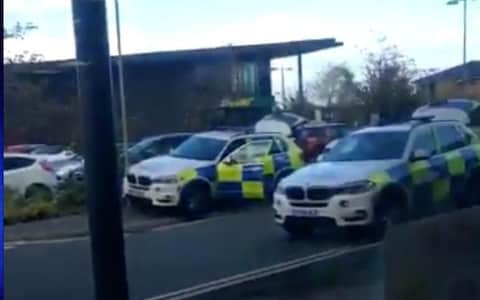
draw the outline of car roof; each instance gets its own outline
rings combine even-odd
[[[403,131],[409,131],[413,129],[415,124],[413,123],[402,123],[398,124],[395,124],[383,126],[371,126],[360,129],[354,132],[354,134],[362,133],[381,132]]]
[[[347,126],[347,124],[345,123],[330,123],[314,122],[310,122],[303,125],[304,128],[323,128],[334,127]]]
[[[195,136],[198,136],[203,137],[216,139],[227,140],[231,139],[231,138],[241,134],[241,132],[233,131],[222,131],[215,130],[211,131],[208,131],[195,134]]]
[[[193,133],[169,133],[165,134],[157,135],[153,136],[149,136],[145,137],[138,142],[147,141],[151,141],[159,139],[169,138],[178,137],[183,137],[183,136],[187,137],[193,135]]]
[[[40,157],[36,155],[20,153],[4,153],[4,158],[26,158],[31,159],[38,160]]]

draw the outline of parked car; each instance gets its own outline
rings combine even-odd
[[[21,144],[19,145],[11,145],[6,147],[5,152],[8,153],[22,153],[26,154],[30,153],[40,147],[46,146],[43,144]]]
[[[169,154],[170,152],[190,137],[193,134],[187,133],[177,133],[173,134],[167,134],[156,136],[146,138],[134,145],[128,149],[128,160],[130,165],[133,165],[139,162],[156,156]]]
[[[54,169],[56,175],[59,182],[59,184],[64,183],[71,179],[79,181],[83,180],[84,165],[84,161],[83,157],[77,155],[71,158],[61,160],[57,160],[50,162],[50,166]]]
[[[369,127],[350,134],[341,140],[328,152],[324,154],[320,162],[310,165],[295,172],[281,181],[274,195],[275,220],[291,235],[312,233],[316,224],[330,224],[356,231],[360,228],[371,233],[383,233],[387,225],[402,222],[408,219],[427,216],[438,212],[480,204],[480,142],[473,132],[460,121],[433,121],[429,118],[421,118],[407,123],[380,127]]]
[[[196,216],[204,212],[215,204],[224,201],[242,201],[246,199],[262,199],[271,197],[274,187],[278,181],[303,165],[300,149],[291,141],[279,134],[246,134],[242,132],[224,131],[211,131],[194,135],[184,142],[169,155],[157,157],[143,161],[131,167],[124,181],[124,191],[130,201],[134,205],[141,205],[167,207],[179,207],[189,216]]]
[[[32,198],[41,197],[45,199],[52,199],[58,183],[56,176],[55,171],[48,162],[39,157],[27,154],[18,154],[4,153],[4,169],[3,173],[4,179],[4,186],[12,189],[16,191],[21,195],[27,198]]]
[[[78,155],[68,147],[61,145],[42,145],[35,149],[30,154],[40,157],[49,162],[66,160],[71,159]]]
[[[303,151],[305,161],[310,162],[314,161],[323,150],[327,144],[334,140],[340,139],[350,132],[350,128],[344,123],[330,123],[308,122],[294,129],[294,135],[295,141]]]

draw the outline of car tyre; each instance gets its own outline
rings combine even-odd
[[[39,184],[35,184],[30,186],[26,189],[25,196],[26,200],[37,200],[52,201],[54,197],[52,190],[48,187],[44,185]]]
[[[199,219],[207,213],[210,208],[210,196],[208,190],[204,188],[200,187],[195,187],[186,192],[182,197],[181,204],[180,202],[180,207],[186,218],[190,220]]]
[[[383,213],[376,217],[373,224],[367,228],[368,236],[375,241],[379,241],[383,240],[388,231],[394,227],[405,222],[406,220],[406,214],[405,210],[402,206],[398,204],[394,204],[388,209]]]

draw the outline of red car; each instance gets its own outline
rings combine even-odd
[[[299,127],[295,128],[295,132],[294,134],[297,145],[303,150],[305,163],[314,161],[323,150],[328,143],[336,139],[343,137],[350,132],[350,128],[345,123],[326,123],[310,122],[304,124]]]
[[[31,153],[41,147],[46,146],[43,144],[20,144],[18,145],[11,145],[6,147],[5,150],[6,153],[22,153],[27,154]]]

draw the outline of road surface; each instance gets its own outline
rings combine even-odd
[[[310,240],[290,240],[284,232],[273,223],[272,209],[265,207],[256,207],[245,210],[233,215],[226,215],[137,234],[126,236],[126,250],[130,297],[134,299],[145,299],[158,297],[164,294],[243,273],[336,248],[344,247],[347,242],[320,234]],[[88,239],[29,244],[7,247],[5,253],[5,299],[13,300],[28,299],[93,299],[93,283],[89,243]]]

